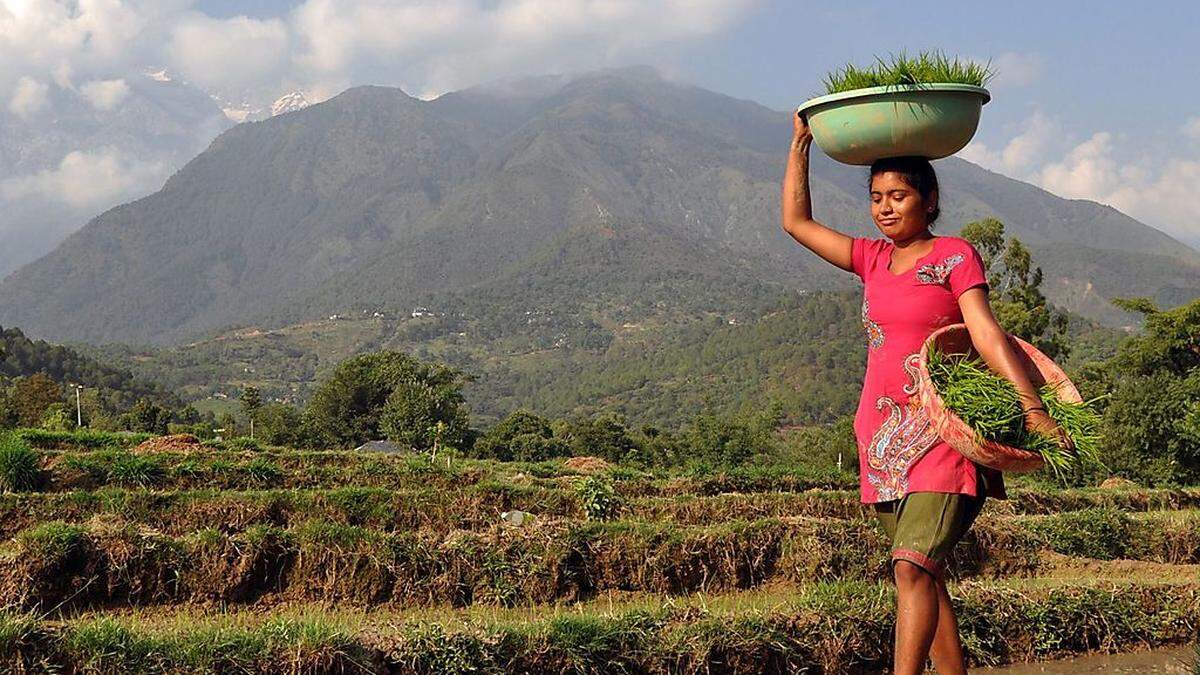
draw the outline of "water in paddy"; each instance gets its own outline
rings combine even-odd
[[[1065,661],[1029,664],[1020,664],[996,668],[973,669],[971,673],[983,675],[1064,675],[1144,673],[1166,675],[1185,675],[1194,672],[1189,668],[1195,657],[1196,651],[1187,647],[1123,654],[1086,656]]]

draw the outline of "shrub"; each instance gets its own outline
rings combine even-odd
[[[581,507],[586,517],[590,520],[609,520],[616,517],[622,506],[622,502],[616,492],[612,482],[595,476],[587,476],[577,483],[575,487],[576,494],[580,501]]]
[[[31,449],[18,438],[11,435],[4,435],[0,440],[0,490],[7,492],[22,492],[35,490],[40,486],[42,477],[39,459],[39,454]]]

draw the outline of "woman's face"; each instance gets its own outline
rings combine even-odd
[[[903,181],[899,173],[890,171],[876,174],[871,178],[870,194],[872,217],[879,230],[886,236],[895,241],[903,241],[920,234],[928,228],[928,217],[932,208],[936,205],[937,191],[931,193],[927,205],[918,191]]]

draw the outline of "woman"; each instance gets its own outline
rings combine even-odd
[[[861,315],[868,342],[867,371],[854,425],[858,445],[862,502],[872,504],[892,546],[892,569],[897,591],[897,608],[894,674],[905,675],[923,673],[929,657],[940,675],[966,673],[955,615],[942,577],[944,560],[978,515],[986,496],[1005,497],[1000,473],[974,464],[936,436],[916,396],[916,360],[926,337],[942,325],[965,322],[975,348],[993,370],[1011,380],[1021,397],[1027,428],[1049,434],[1069,448],[1069,439],[1047,413],[988,304],[986,276],[981,257],[970,243],[958,237],[934,236],[930,231],[939,211],[936,175],[927,159],[912,157],[879,160],[871,167],[869,188],[873,221],[886,239],[852,238],[813,220],[808,185],[808,153],[813,138],[803,117],[796,115],[782,194],[782,228],[798,242],[838,268],[856,273],[865,283]]]

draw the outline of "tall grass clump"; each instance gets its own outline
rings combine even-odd
[[[983,86],[995,75],[988,64],[981,65],[974,62],[948,58],[940,52],[930,52],[920,51],[916,57],[909,58],[904,52],[891,56],[889,62],[876,56],[876,65],[866,68],[860,68],[850,64],[828,74],[823,80],[828,94],[878,86],[917,85],[933,83],[950,83]]]
[[[932,347],[927,361],[930,377],[945,405],[974,430],[977,442],[986,439],[1039,454],[1057,476],[1085,467],[1100,467],[1101,417],[1091,405],[1095,400],[1079,404],[1061,400],[1055,384],[1048,383],[1040,388],[1038,393],[1050,417],[1060,425],[1074,444],[1074,453],[1062,448],[1050,436],[1025,430],[1025,416],[1016,387],[1008,379],[992,373],[980,359],[958,354],[945,354]]]
[[[30,448],[19,438],[11,434],[0,435],[0,491],[9,492],[25,492],[37,489],[40,485],[42,476],[38,453]]]

